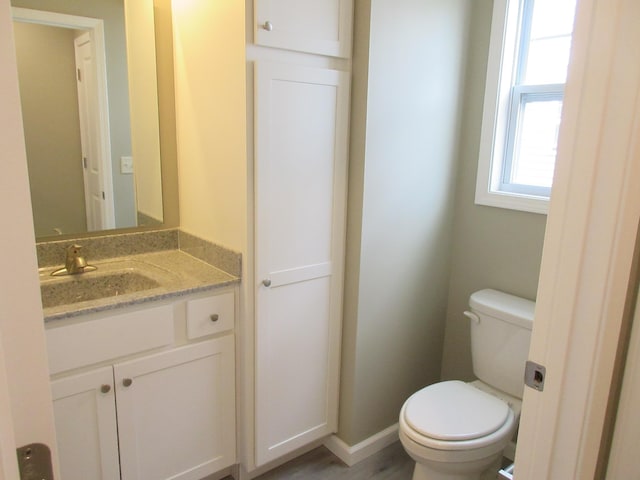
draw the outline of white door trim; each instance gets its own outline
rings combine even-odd
[[[91,38],[96,74],[97,100],[99,116],[97,130],[99,132],[98,147],[100,153],[101,177],[102,190],[105,195],[105,201],[103,207],[103,225],[99,226],[98,230],[115,228],[115,210],[112,171],[111,147],[107,83],[106,53],[104,31],[104,23],[102,19],[63,14],[59,13],[16,7],[11,8],[13,20],[28,23],[32,23],[76,30],[86,30]]]
[[[634,0],[581,0],[578,6],[572,59],[566,93],[555,180],[548,219],[530,355],[530,359],[547,367],[546,383],[542,393],[526,388],[516,458],[517,479],[521,480],[573,478],[593,478],[596,470],[614,366],[627,299],[633,255],[640,213],[640,190],[636,187],[640,172],[640,52],[640,33],[635,22],[640,15],[640,5]]]

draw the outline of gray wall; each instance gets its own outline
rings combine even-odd
[[[81,153],[74,43],[75,32],[71,30],[34,24],[15,22],[14,27],[22,108],[35,231],[36,237],[57,235],[55,228],[62,233],[86,231],[86,220],[82,171],[79,167]]]
[[[349,212],[339,436],[351,446],[395,423],[401,406],[409,395],[422,386],[439,380],[448,289],[454,195],[467,42],[472,2],[468,0],[356,0],[356,10],[349,199]]]
[[[457,187],[453,242],[453,249],[442,372],[443,379],[457,378],[466,380],[474,378],[471,365],[469,329],[468,320],[461,314],[467,307],[469,294],[483,288],[493,288],[535,300],[537,287],[546,219],[546,215],[534,214],[498,208],[474,205],[474,199],[483,101],[492,7],[492,0],[474,0],[473,19],[470,46],[464,119],[461,139],[460,168]]]

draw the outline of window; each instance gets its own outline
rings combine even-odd
[[[570,51],[576,0],[495,0],[490,45],[476,192],[476,203],[541,213],[546,213],[552,184],[563,97]]]

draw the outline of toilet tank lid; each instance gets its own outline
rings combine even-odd
[[[530,330],[534,319],[535,302],[519,297],[499,291],[491,289],[485,289],[476,292],[471,295],[469,301],[470,308],[476,312],[491,316],[517,325]]]

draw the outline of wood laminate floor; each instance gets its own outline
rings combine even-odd
[[[319,447],[279,467],[256,478],[255,480],[410,480],[413,472],[414,463],[406,453],[399,441],[349,468],[324,447]]]

